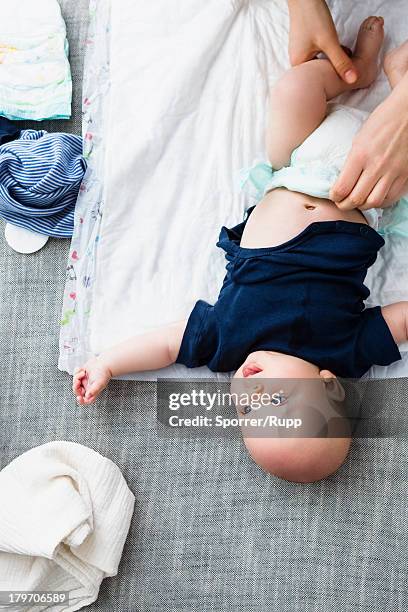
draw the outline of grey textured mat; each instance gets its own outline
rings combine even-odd
[[[239,438],[161,438],[156,431],[154,384],[116,381],[95,407],[77,408],[70,391],[70,378],[57,370],[58,328],[68,242],[52,240],[40,253],[24,257],[11,251],[0,236],[0,450],[0,468],[27,449],[50,440],[65,439],[86,444],[117,462],[136,497],[136,509],[118,577],[104,581],[98,601],[87,609],[94,612],[211,612],[234,611],[257,612],[273,611],[402,612],[408,610],[408,506],[407,501],[408,439],[355,440],[348,461],[336,475],[324,482],[311,485],[293,485],[265,475],[250,461]],[[76,108],[73,122],[51,122],[46,129],[80,131],[80,78],[86,26],[86,0],[66,0],[62,3],[68,26],[75,83]],[[406,380],[378,385],[366,402],[386,410],[404,413],[408,387]]]

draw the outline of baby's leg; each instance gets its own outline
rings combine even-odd
[[[391,88],[395,88],[398,83],[402,80],[408,71],[408,41],[405,41],[404,43],[387,53],[384,60],[384,71],[389,81]]]
[[[384,59],[384,71],[393,90],[408,73],[408,41],[405,41],[404,43],[387,53]],[[403,196],[408,195],[408,181],[404,181],[404,179],[397,179],[392,186],[392,187],[384,201],[383,207],[393,204]]]
[[[360,76],[354,84],[348,85],[339,77],[329,61],[322,59],[312,60],[289,70],[272,89],[270,96],[269,118],[266,141],[268,155],[271,164],[276,170],[288,164],[292,151],[304,141],[320,124],[326,116],[327,108],[327,101],[348,90],[368,87],[376,77],[378,54],[383,41],[383,20],[379,17],[369,17],[361,25],[353,58]]]

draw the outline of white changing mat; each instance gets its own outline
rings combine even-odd
[[[64,303],[59,367],[71,373],[86,357],[128,337],[187,316],[198,298],[214,303],[225,271],[224,253],[215,247],[220,227],[242,221],[246,200],[234,188],[237,169],[249,165],[256,156],[263,153],[267,95],[270,86],[288,66],[288,18],[285,0],[166,0],[113,3],[91,0],[91,11],[94,15],[90,33],[92,56],[87,58],[84,107],[85,113],[84,133],[88,146],[89,169],[78,203],[75,235],[72,244]],[[387,3],[387,15],[380,0],[356,3],[351,0],[334,0],[330,3],[342,43],[352,47],[361,21],[369,14],[384,14],[387,50],[408,37],[404,0]],[[369,277],[370,305],[408,298],[407,265],[408,238],[387,237],[387,243]],[[373,87],[340,97],[339,102],[370,111],[389,93],[388,85],[383,72]],[[408,368],[405,362],[371,371],[378,376],[407,376]],[[181,366],[173,366],[159,375],[186,376],[210,375],[208,369],[189,370]],[[143,373],[133,377],[145,380],[156,375]]]

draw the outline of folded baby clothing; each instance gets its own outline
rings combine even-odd
[[[89,448],[72,442],[56,441],[32,449],[17,458],[0,472],[0,591],[49,591],[69,592],[69,602],[62,607],[66,612],[78,610],[96,600],[102,580],[106,577],[116,575],[134,508],[134,498],[117,466],[111,461]],[[26,612],[60,608],[46,603],[23,606]],[[21,609],[8,606],[4,609]]]
[[[317,129],[292,153],[290,165],[278,170],[274,170],[269,163],[257,159],[251,168],[242,170],[239,177],[241,187],[257,202],[268,192],[273,189],[281,187],[319,198],[329,198],[329,194],[343,167],[352,144],[352,140],[368,116],[365,111],[335,103],[329,103],[327,116]],[[377,230],[382,213],[382,209],[371,209],[362,212],[370,226]]]
[[[19,128],[6,118],[0,116],[0,145],[2,145],[18,138],[19,138],[21,130]]]
[[[71,73],[68,58],[68,46],[65,23],[62,16],[60,6],[57,0],[3,0],[1,4],[0,35],[0,114],[11,119],[27,119],[40,120],[48,118],[69,118],[71,114],[72,86]]]
[[[44,236],[60,237],[69,237],[73,234],[75,206],[79,190],[86,168],[86,163],[82,153],[82,138],[76,135],[60,133],[48,133],[44,131],[23,130],[19,138],[0,146],[0,216],[13,225]]]

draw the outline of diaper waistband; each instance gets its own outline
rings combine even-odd
[[[309,195],[313,197],[329,199],[330,191],[339,174],[337,167],[326,166],[319,161],[285,167],[279,170],[274,170],[271,165],[264,161],[256,160],[250,168],[242,169],[239,173],[239,183],[240,189],[246,192],[251,198],[253,202],[257,203],[271,190],[283,187],[289,190]],[[370,226],[377,230],[382,213],[382,209],[369,209],[362,212]]]

